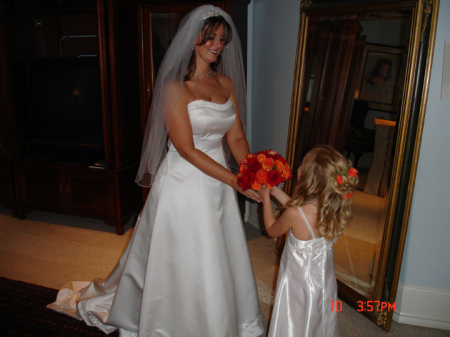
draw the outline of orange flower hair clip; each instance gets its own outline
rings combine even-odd
[[[351,192],[350,192],[345,195],[340,196],[343,198],[341,199],[350,199],[353,195],[353,193]]]
[[[349,159],[348,164],[346,170],[340,171],[336,171],[336,174],[334,178],[333,176],[334,183],[345,189],[352,188],[357,185],[358,181],[358,175],[357,177],[358,171],[353,166],[351,161]],[[342,199],[350,199],[353,195],[352,191],[347,193],[348,194],[342,195],[341,194]],[[348,182],[344,184],[344,177],[346,177]]]

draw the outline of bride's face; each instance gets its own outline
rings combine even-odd
[[[203,35],[202,37],[203,32],[199,37],[195,46],[195,52],[197,59],[197,61],[202,60],[210,64],[216,61],[219,54],[224,47],[225,41],[225,29],[223,25],[220,25],[217,30],[213,32],[208,36],[207,35],[206,43],[202,45],[197,44],[201,42]]]

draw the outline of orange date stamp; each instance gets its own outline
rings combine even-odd
[[[357,301],[358,308],[357,309],[358,312],[364,311],[371,312],[375,310],[378,312],[383,311],[391,311],[391,310],[395,311],[395,302],[393,303],[386,302],[380,301]],[[342,301],[331,301],[332,311],[338,311],[338,312],[342,311]]]

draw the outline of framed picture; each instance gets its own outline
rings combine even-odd
[[[366,100],[369,104],[370,109],[379,110],[390,112],[397,112],[401,85],[403,81],[400,80],[402,73],[401,68],[405,49],[378,45],[366,44],[364,49],[359,78],[359,85],[356,94],[356,99]]]

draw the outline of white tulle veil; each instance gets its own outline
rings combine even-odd
[[[236,28],[230,16],[220,8],[209,5],[204,5],[192,11],[181,21],[178,30],[167,51],[159,68],[155,84],[153,97],[147,124],[140,164],[136,180],[139,185],[149,187],[154,183],[157,170],[164,170],[157,175],[162,176],[166,171],[166,167],[161,164],[167,153],[167,131],[170,127],[173,109],[179,97],[193,51],[193,47],[205,23],[205,16],[219,14],[230,24],[232,31],[232,40],[223,48],[221,61],[216,71],[230,78],[233,85],[237,101],[241,121],[245,132],[246,110],[246,90],[241,45]],[[226,153],[230,157],[228,147]]]

